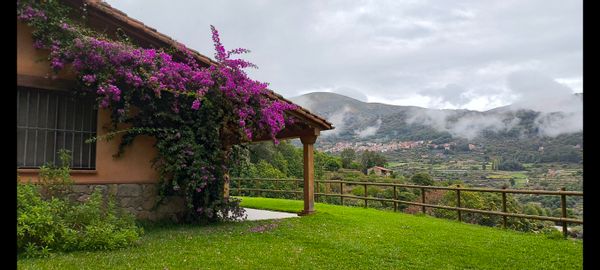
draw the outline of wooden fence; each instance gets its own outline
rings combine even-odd
[[[462,212],[468,212],[503,216],[503,227],[507,228],[507,217],[511,217],[561,222],[564,236],[567,237],[567,223],[583,224],[583,219],[567,218],[567,209],[566,196],[583,196],[583,192],[571,191],[567,191],[563,188],[559,191],[535,190],[496,189],[486,188],[469,188],[457,186],[453,187],[428,186],[375,182],[367,182],[336,180],[315,180],[315,190],[319,191],[319,184],[339,185],[340,189],[340,193],[328,193],[326,188],[324,192],[314,192],[315,196],[335,197],[339,197],[343,206],[345,198],[351,199],[364,200],[364,207],[368,207],[368,201],[390,202],[394,203],[394,211],[398,211],[398,204],[421,206],[421,211],[425,213],[427,207],[457,211],[457,219],[462,222]],[[516,194],[527,194],[560,196],[561,200],[561,217],[556,217],[532,215],[508,212],[506,195],[507,193]],[[303,190],[299,188],[304,179],[277,179],[255,178],[232,178],[234,182],[232,188],[237,191],[237,195],[240,195],[242,191],[259,192],[270,192],[283,193],[302,194]],[[467,208],[461,207],[461,192],[480,192],[501,193],[502,197],[502,211],[495,211]],[[426,190],[447,190],[454,191],[456,196],[456,206],[449,206],[430,204],[426,203]],[[241,188],[242,181],[263,182],[273,182],[276,184],[282,182],[294,182],[294,190],[278,189]],[[421,202],[398,200],[397,188],[407,188],[420,189],[421,197]],[[373,197],[369,197],[367,190],[369,186],[388,187],[393,187],[393,199]],[[357,196],[343,193],[345,185],[364,186],[364,196]]]

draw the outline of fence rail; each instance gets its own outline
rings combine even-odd
[[[315,189],[319,191],[320,184],[330,185],[339,184],[340,189],[340,193],[328,193],[326,188],[325,192],[315,192],[315,196],[334,197],[339,197],[342,205],[344,205],[344,199],[349,199],[364,200],[364,207],[368,207],[368,201],[390,202],[394,204],[394,211],[398,211],[398,204],[421,206],[421,210],[424,214],[427,208],[436,208],[457,211],[457,219],[462,222],[462,213],[467,212],[503,216],[502,224],[505,229],[507,226],[507,217],[542,220],[548,221],[561,222],[563,234],[566,238],[568,233],[567,228],[567,223],[579,224],[583,224],[583,219],[568,218],[567,213],[566,196],[583,196],[583,192],[575,191],[567,191],[563,188],[559,191],[535,190],[496,189],[486,188],[444,187],[401,184],[337,180],[315,180]],[[515,194],[552,195],[561,197],[561,217],[556,217],[532,215],[508,212],[506,204],[507,200],[506,193]],[[241,191],[256,192],[272,192],[283,193],[302,194],[303,190],[298,190],[299,183],[303,183],[303,179],[284,179],[262,178],[233,178],[232,180],[238,183],[233,187],[239,196]],[[502,193],[502,211],[496,211],[476,209],[461,207],[461,192],[477,192]],[[451,206],[431,204],[426,203],[426,194],[427,190],[443,190],[454,191],[456,195],[456,206]],[[242,181],[261,182],[295,182],[295,190],[275,189],[247,188],[242,188]],[[406,201],[398,199],[397,188],[408,188],[419,189],[421,194],[421,202]],[[373,197],[368,196],[368,186],[389,187],[393,187],[393,199]],[[345,185],[364,186],[364,196],[360,196],[344,194],[344,189]]]

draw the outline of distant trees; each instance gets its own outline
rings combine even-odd
[[[387,162],[387,159],[382,155],[376,152],[367,150],[362,153],[360,162],[362,171],[366,172],[367,169],[372,167],[375,166],[379,166],[384,167]]]
[[[469,143],[465,141],[459,141],[461,142],[457,142],[457,143],[454,147],[454,149],[458,152],[470,152]]]
[[[342,164],[340,160],[335,158],[329,158],[325,163],[325,169],[328,171],[338,171],[342,166]]]
[[[433,179],[428,173],[415,173],[411,178],[411,182],[418,185],[430,186],[434,184]]]
[[[350,148],[347,148],[343,149],[340,155],[341,159],[342,167],[345,168],[351,168],[352,164],[356,158],[356,153],[354,149]]]
[[[230,171],[231,176],[239,177],[276,178],[303,178],[303,150],[286,141],[281,141],[278,146],[268,142],[250,145],[247,150],[240,154],[236,161],[237,164],[232,167]],[[341,159],[318,151],[315,151],[315,177],[320,178],[324,175],[324,171],[337,171],[341,166]]]
[[[443,134],[439,137],[433,140],[432,141],[433,144],[442,144],[451,142],[453,139],[452,135],[446,132],[445,133],[441,133]]]
[[[517,171],[524,170],[524,168],[522,164],[514,160],[507,160],[509,161],[504,161],[499,164],[498,167],[499,170],[512,171]]]

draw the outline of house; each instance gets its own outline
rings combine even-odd
[[[375,166],[368,169],[367,170],[367,175],[370,175],[373,171],[375,175],[380,176],[391,176],[393,172],[394,171],[383,167],[377,166]]]
[[[22,181],[38,181],[39,166],[58,161],[57,150],[65,148],[72,152],[72,177],[75,183],[71,197],[83,201],[98,185],[106,193],[114,195],[119,206],[135,214],[138,219],[156,219],[172,216],[184,207],[183,199],[178,197],[168,197],[155,209],[155,204],[158,200],[158,174],[150,165],[157,152],[153,146],[155,139],[151,137],[139,137],[128,147],[123,156],[117,159],[113,158],[119,147],[119,136],[109,141],[100,140],[95,143],[85,143],[85,139],[106,134],[104,127],[111,125],[109,110],[95,109],[94,100],[76,98],[68,93],[77,87],[74,74],[65,69],[55,76],[48,62],[38,60],[48,58],[48,50],[35,49],[32,37],[32,29],[17,17],[17,171]],[[126,34],[134,44],[144,48],[169,48],[179,45],[176,41],[105,3],[97,0],[64,0],[60,2],[72,7],[75,12],[81,12],[85,4],[85,22],[87,26],[114,38],[120,33]],[[288,113],[298,119],[276,135],[278,139],[300,138],[304,151],[304,193],[305,197],[304,214],[314,212],[314,144],[321,131],[333,129],[333,124],[299,106],[294,110]],[[209,67],[217,62],[196,51],[189,49],[201,66]],[[292,102],[271,91],[267,94],[270,99]],[[266,137],[256,137],[253,142],[270,140]],[[228,182],[225,186],[225,196],[228,197]],[[175,54],[175,59],[184,58]]]
[[[444,145],[443,143],[444,150],[451,150],[451,144],[447,143],[445,143]]]

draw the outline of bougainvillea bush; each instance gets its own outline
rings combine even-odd
[[[211,25],[216,64],[207,67],[200,64],[189,50],[182,45],[176,48],[148,49],[137,47],[125,37],[111,39],[85,27],[85,21],[77,22],[69,19],[69,9],[56,1],[18,1],[17,17],[33,28],[34,47],[49,50],[48,60],[54,71],[68,70],[76,75],[79,84],[75,94],[96,96],[99,107],[111,111],[112,128],[105,139],[112,139],[116,133],[122,134],[118,155],[138,136],[145,135],[156,138],[155,146],[159,153],[152,164],[160,173],[161,195],[177,194],[185,196],[188,208],[187,221],[207,220],[212,221],[224,218],[236,218],[243,214],[236,201],[227,199],[223,197],[224,178],[230,163],[230,145],[246,142],[257,136],[269,136],[277,143],[275,135],[291,121],[284,112],[295,109],[295,105],[268,97],[267,84],[250,79],[243,69],[256,66],[249,62],[231,56],[250,52],[245,49],[226,50],[222,44],[217,30]]]

